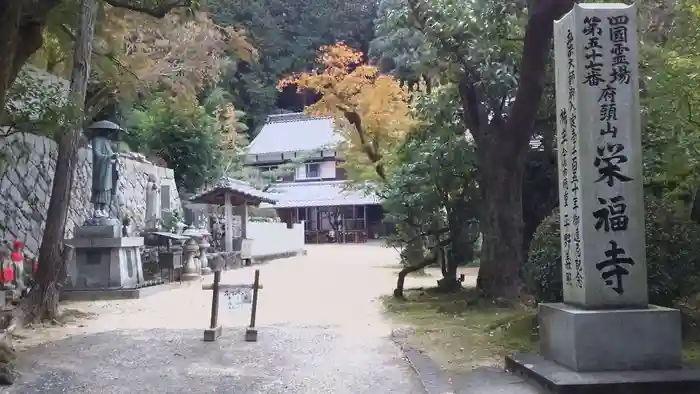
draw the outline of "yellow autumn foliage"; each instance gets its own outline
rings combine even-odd
[[[384,177],[379,166],[385,167],[390,164],[391,153],[401,144],[413,123],[409,113],[409,93],[390,75],[381,75],[376,67],[364,63],[363,54],[342,43],[337,44],[321,47],[317,59],[318,69],[284,78],[276,86],[281,90],[290,85],[296,85],[298,91],[311,90],[322,96],[319,101],[305,108],[305,112],[313,115],[324,116],[331,115],[334,119],[337,131],[345,136],[345,142],[340,145],[346,160],[345,166],[350,177],[361,178],[353,180],[365,180],[372,174],[371,178]]]
[[[258,57],[255,48],[247,41],[243,30],[216,25],[206,12],[189,13],[182,10],[174,10],[162,18],[156,18],[137,12],[105,5],[102,9],[96,27],[92,63],[93,74],[90,83],[97,83],[117,96],[120,101],[151,91],[169,91],[174,99],[192,104],[201,90],[216,85],[224,69],[231,58],[252,61]],[[34,65],[65,79],[70,77],[74,32],[75,28],[59,19],[50,21],[44,35],[44,45],[32,59]]]
[[[164,88],[172,92],[173,98],[194,100],[197,93],[204,88],[216,85],[231,55],[243,60],[252,60],[256,55],[256,51],[245,39],[243,31],[230,27],[221,27],[214,23],[206,13],[198,12],[191,16],[183,11],[174,11],[160,19],[118,8],[106,7],[104,20],[101,24],[96,47],[101,53],[113,53],[123,67],[113,67],[103,70],[103,78],[120,82],[120,90],[124,90],[127,84],[143,85],[148,89],[155,87]],[[137,79],[128,78],[130,74]]]
[[[239,113],[231,103],[225,103],[218,106],[213,115],[217,121],[218,131],[221,134],[220,149],[226,151],[240,150],[244,148],[247,141],[242,140],[240,132],[246,128],[244,124],[240,122]]]

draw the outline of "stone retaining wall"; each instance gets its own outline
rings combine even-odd
[[[0,172],[0,240],[12,241],[17,240],[25,243],[27,255],[34,257],[38,251],[46,218],[57,153],[57,145],[53,140],[31,134],[22,133],[13,135],[0,141],[0,152],[11,160]],[[148,174],[153,174],[161,186],[161,196],[168,194],[171,209],[181,213],[181,204],[175,183],[173,170],[156,166],[137,154],[122,154],[120,160],[120,173],[118,199],[120,206],[120,215],[131,217],[134,228],[143,228],[146,205],[146,196],[145,189],[148,179]],[[81,225],[92,211],[90,201],[92,152],[89,147],[79,151],[66,227],[66,237],[70,238],[76,225]]]

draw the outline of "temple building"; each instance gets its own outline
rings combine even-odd
[[[273,206],[281,219],[289,225],[304,220],[306,243],[338,242],[343,243],[358,243],[378,237],[381,227],[382,210],[378,197],[358,190],[349,190],[346,186],[346,173],[340,165],[344,161],[335,148],[341,137],[334,132],[332,119],[328,117],[314,117],[300,113],[269,115],[266,122],[249,146],[246,164],[257,169],[262,173],[273,173],[284,164],[294,169],[276,178],[267,192],[277,201]]]

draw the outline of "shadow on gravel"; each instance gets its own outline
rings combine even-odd
[[[115,331],[74,337],[30,349],[19,355],[18,368],[21,375],[14,386],[10,387],[8,393],[159,393],[243,393],[247,394],[328,392],[360,394],[389,393],[418,394],[416,382],[400,358],[391,356],[396,349],[383,347],[394,345],[381,343],[363,344],[357,339],[339,335],[330,329],[321,327],[268,327],[261,329],[258,343],[248,343],[243,340],[244,328],[225,328],[224,336],[214,343],[202,342],[203,330],[175,330]]]
[[[251,365],[259,359],[260,353],[254,344],[244,342],[236,331],[230,330],[220,341],[213,343],[203,343],[201,330],[158,330],[141,331],[116,331],[73,337],[31,349],[21,354],[18,366],[21,376],[9,392],[20,393],[87,393],[106,392],[110,393],[129,392],[256,392],[255,387],[269,383],[268,375],[271,371]],[[291,361],[279,360],[283,364]]]

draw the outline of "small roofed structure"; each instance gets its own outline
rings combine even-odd
[[[275,204],[276,200],[271,198],[267,193],[257,189],[249,183],[228,177],[222,177],[214,186],[206,190],[191,197],[189,200],[195,203],[201,203],[213,205],[225,205],[226,197],[228,193],[228,198],[231,204],[235,206],[246,204],[247,205],[259,206],[262,203]]]
[[[225,208],[225,248],[226,252],[234,252],[233,243],[233,207],[236,206],[241,219],[241,237],[245,242],[247,233],[246,231],[248,215],[247,208],[248,205],[258,206],[262,203],[274,204],[276,200],[272,198],[266,193],[257,189],[249,183],[228,177],[222,177],[214,186],[204,191],[193,196],[190,200],[195,203],[202,203],[214,205],[223,205]],[[246,248],[243,244],[241,250],[242,256]]]

